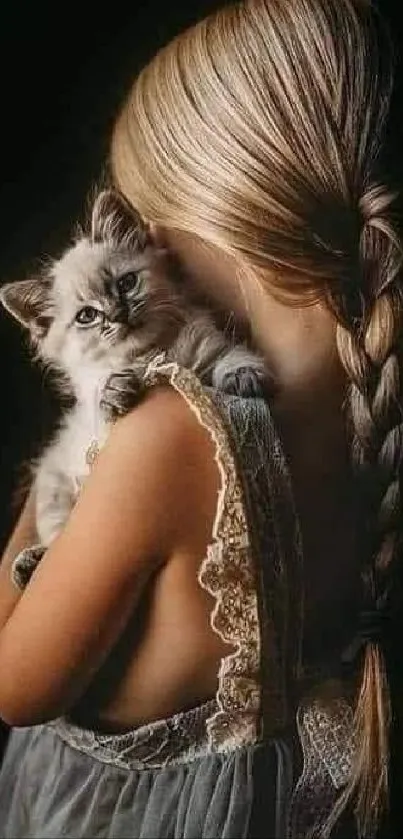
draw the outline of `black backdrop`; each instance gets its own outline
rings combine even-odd
[[[15,1],[2,8],[0,24],[0,143],[0,283],[25,277],[37,268],[39,257],[57,253],[68,239],[75,219],[80,216],[88,190],[99,173],[107,152],[112,122],[131,79],[155,50],[177,32],[221,3],[205,0],[188,0],[185,8],[154,0],[133,0],[129,5],[118,2],[106,4],[82,2],[81,6],[52,3],[19,3]],[[0,311],[0,542],[4,542],[13,517],[9,499],[17,478],[18,465],[33,453],[47,433],[54,413],[54,401],[39,374],[31,367],[22,334],[4,313]],[[379,0],[379,6],[391,23],[399,48],[403,41],[399,13],[400,0]],[[402,71],[400,62],[393,123],[401,138]]]

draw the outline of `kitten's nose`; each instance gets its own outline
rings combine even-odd
[[[107,314],[108,320],[111,322],[123,322],[125,319],[125,310],[123,306],[117,302],[112,304],[108,307]]]

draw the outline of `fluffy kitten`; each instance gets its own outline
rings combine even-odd
[[[56,435],[41,457],[36,467],[37,527],[41,545],[48,546],[61,530],[76,500],[81,480],[88,472],[87,450],[93,440],[103,442],[108,432],[108,421],[130,409],[136,400],[142,372],[151,360],[165,350],[167,358],[194,370],[204,383],[249,395],[257,394],[266,385],[267,375],[263,361],[241,345],[231,346],[223,333],[218,330],[208,312],[189,303],[169,272],[166,254],[153,245],[142,222],[115,192],[107,190],[100,193],[94,203],[89,235],[82,234],[58,261],[54,262],[44,276],[3,286],[0,292],[0,299],[5,308],[22,324],[29,329],[38,359],[59,371],[75,397],[75,405],[68,410]]]

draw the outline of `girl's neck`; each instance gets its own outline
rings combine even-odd
[[[257,287],[250,295],[248,303],[250,321],[253,325],[254,340],[258,348],[264,355],[273,374],[275,385],[276,401],[286,409],[287,404],[303,411],[312,402],[317,402],[318,395],[334,404],[344,387],[345,380],[336,347],[336,323],[332,315],[323,304],[318,303],[303,307],[295,307],[281,303]]]
[[[297,308],[279,302],[257,287],[251,294],[248,301],[249,317],[253,327],[253,336],[258,350],[264,354],[273,376],[273,394],[271,407],[286,449],[290,455],[304,462],[306,456],[312,467],[315,459],[330,458],[335,466],[342,454],[345,463],[345,420],[343,408],[346,388],[346,378],[338,356],[336,344],[336,323],[330,312],[321,303]]]

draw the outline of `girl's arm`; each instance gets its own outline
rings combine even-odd
[[[99,457],[64,530],[47,551],[34,573],[29,584],[0,630],[0,716],[10,725],[31,725],[54,718],[70,709],[85,691],[95,673],[106,658],[131,617],[145,585],[155,570],[182,547],[196,510],[206,509],[206,492],[213,521],[218,481],[210,438],[181,398],[171,388],[152,391],[140,406],[117,423]],[[13,596],[4,566],[0,595],[4,603]]]
[[[34,490],[31,489],[16,525],[12,535],[7,544],[0,561],[0,631],[4,626],[21,597],[21,591],[12,585],[10,576],[12,563],[21,550],[31,546],[37,542],[37,537],[35,521],[35,501]]]

